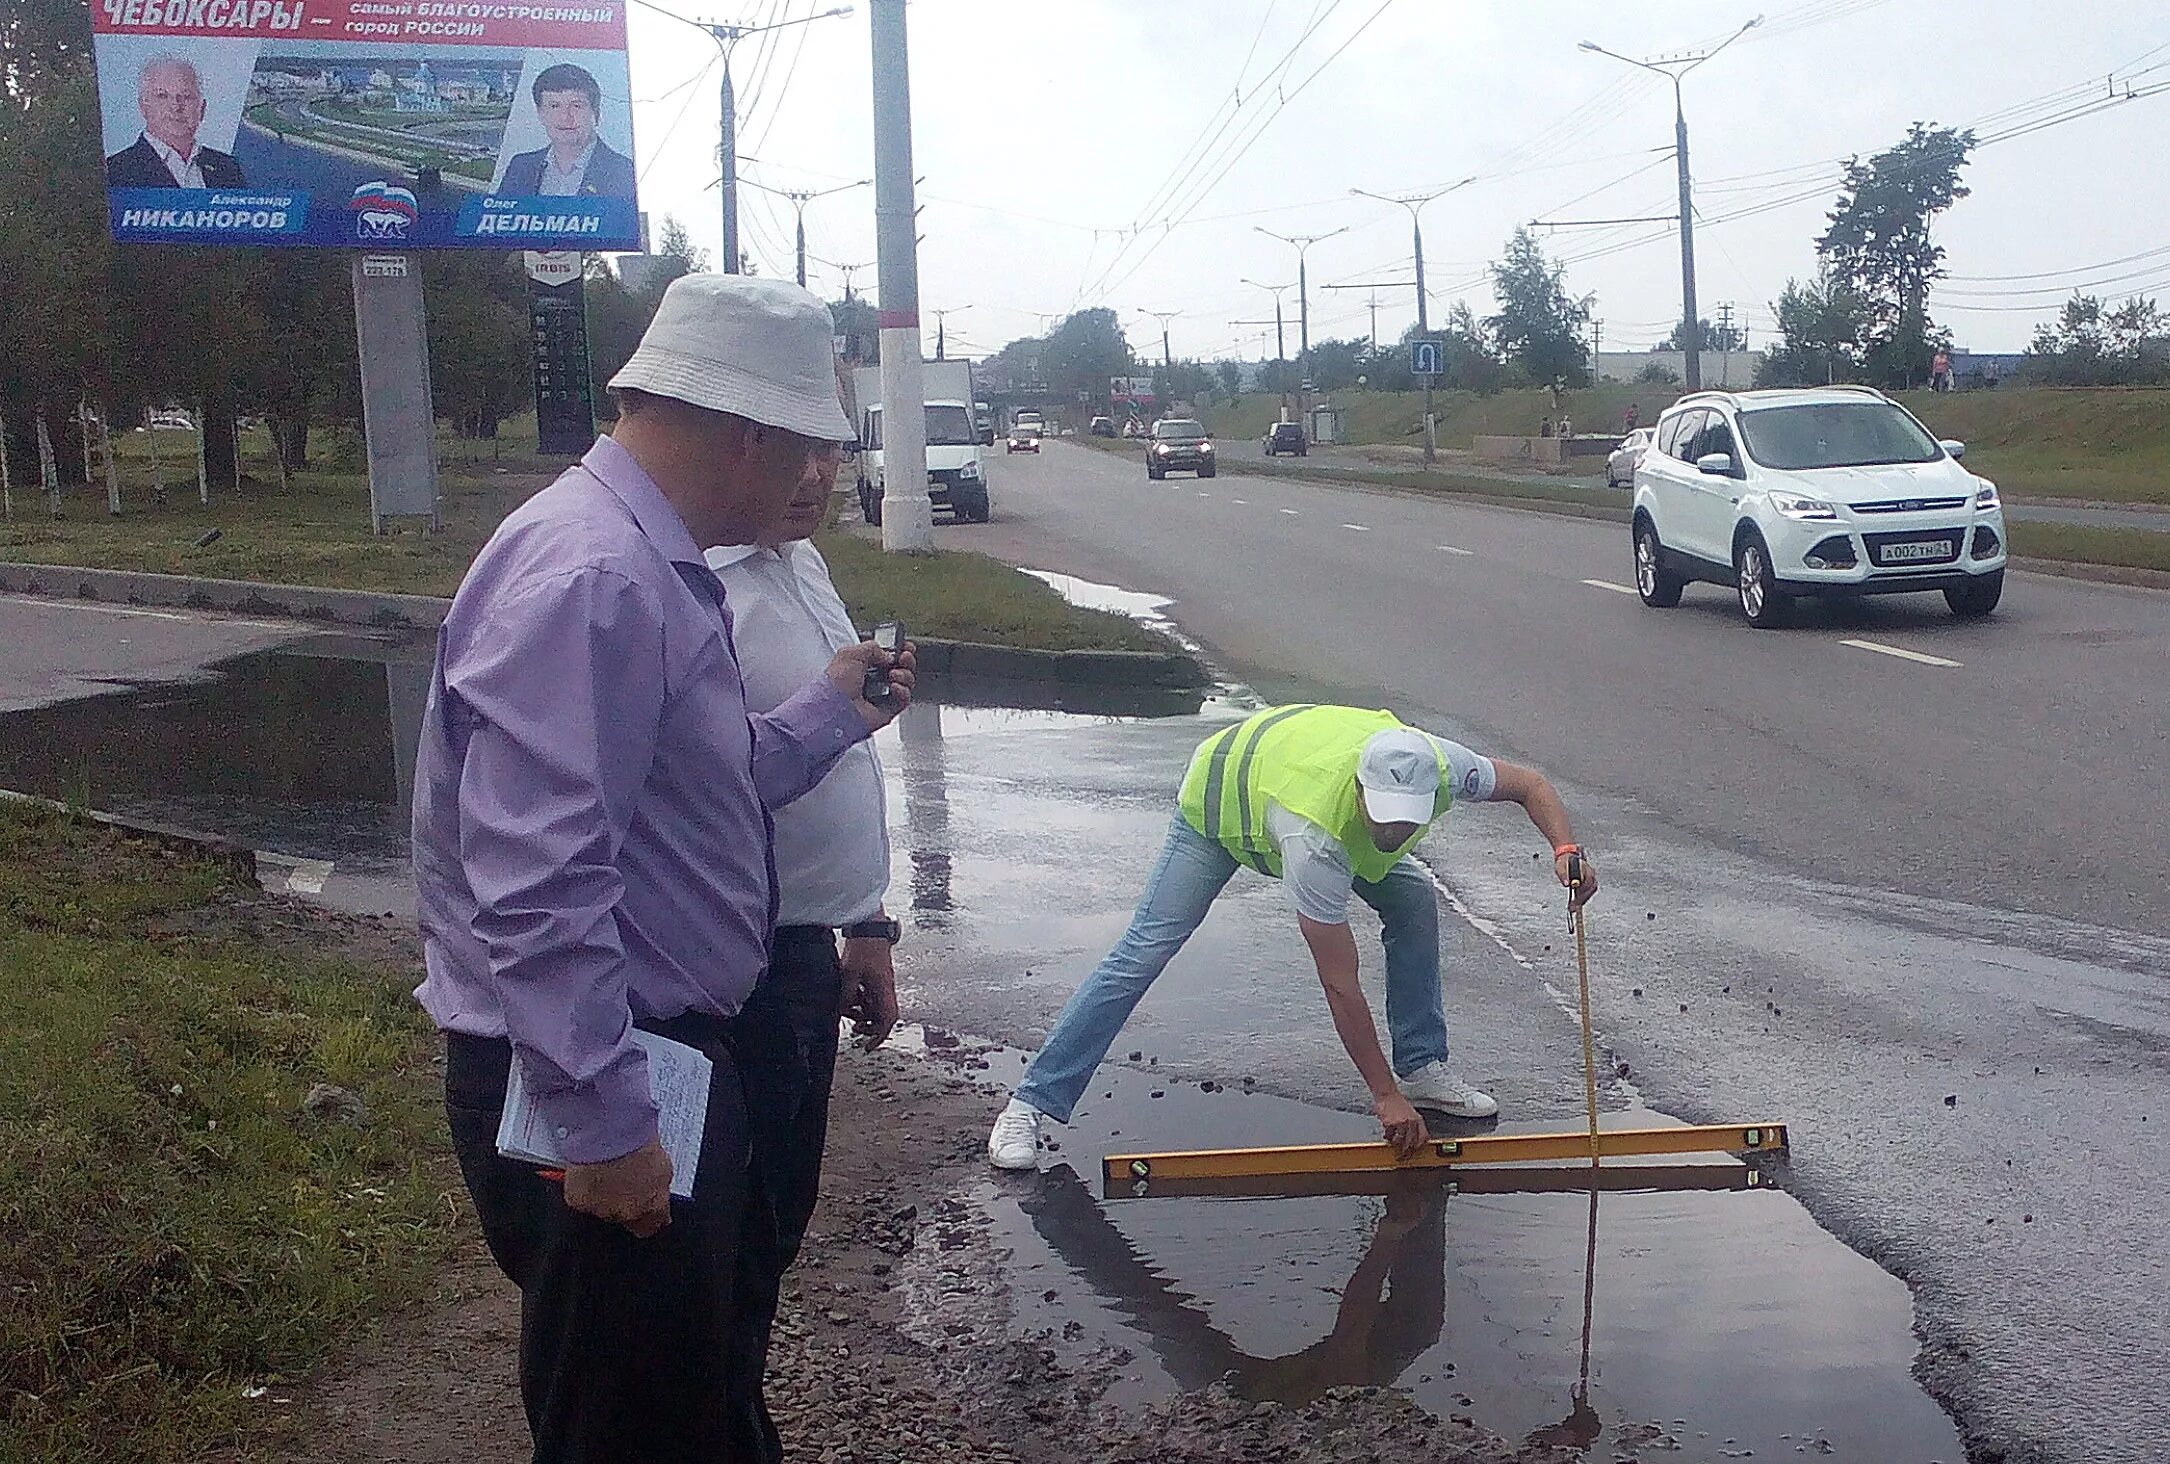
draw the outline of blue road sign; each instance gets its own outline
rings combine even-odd
[[[1420,376],[1435,376],[1443,373],[1443,344],[1436,340],[1419,340],[1411,343],[1411,368],[1413,373]]]

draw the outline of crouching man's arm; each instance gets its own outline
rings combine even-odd
[[[1373,1017],[1358,981],[1358,952],[1348,924],[1330,924],[1300,914],[1297,921],[1313,957],[1338,1036],[1372,1095],[1385,1138],[1403,1159],[1413,1155],[1429,1136],[1423,1119],[1396,1086],[1394,1075],[1379,1040]]]

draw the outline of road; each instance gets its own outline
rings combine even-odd
[[[1926,1379],[1958,1409],[1974,1443],[2018,1458],[2149,1462],[2170,1456],[2170,1421],[2153,1401],[2170,1337],[2139,1299],[2170,1282],[2170,1236],[2152,1199],[2170,1173],[2170,912],[2154,851],[2170,791],[2170,599],[2152,592],[2017,574],[1994,621],[1956,623],[1937,599],[1884,601],[1828,613],[1782,635],[1749,631],[1726,595],[1697,589],[1677,611],[1649,612],[1633,598],[1620,526],[1249,476],[1148,484],[1137,460],[1057,443],[1043,457],[995,463],[995,523],[937,533],[1022,563],[1170,596],[1180,626],[1270,698],[1330,695],[1381,705],[1547,771],[1564,787],[1609,880],[1594,928],[1605,1033],[1651,1102],[1694,1120],[1780,1116],[1795,1126],[1792,1186],[1823,1223],[1915,1287]],[[1506,821],[1465,814],[1433,857],[1475,926],[1532,963],[1559,938],[1559,912],[1527,879],[1528,837]],[[1297,989],[1302,1011],[1245,1013],[1263,1026],[1315,1026],[1315,996]]]

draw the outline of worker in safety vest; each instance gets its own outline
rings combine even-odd
[[[1295,706],[1265,710],[1207,739],[1192,756],[1169,837],[1126,934],[1070,1000],[989,1136],[989,1160],[1005,1170],[1035,1168],[1042,1117],[1066,1121],[1138,1001],[1204,919],[1212,903],[1240,865],[1281,880],[1316,966],[1338,1036],[1370,1091],[1387,1140],[1407,1157],[1429,1137],[1416,1105],[1467,1119],[1497,1114],[1494,1099],[1450,1074],[1439,968],[1436,891],[1428,871],[1407,855],[1454,800],[1518,802],[1555,851],[1555,875],[1567,886],[1575,845],[1567,811],[1548,779],[1531,769],[1491,759],[1400,722],[1392,713],[1337,706]],[[1391,1067],[1358,982],[1358,952],[1347,918],[1352,892],[1372,907],[1382,919]],[[1578,905],[1596,890],[1595,868],[1584,854]]]

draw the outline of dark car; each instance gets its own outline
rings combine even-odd
[[[1153,424],[1146,451],[1146,464],[1149,479],[1160,480],[1170,471],[1194,471],[1201,479],[1216,476],[1215,448],[1201,422],[1191,419],[1164,419]]]
[[[1117,430],[1110,416],[1093,416],[1089,425],[1089,435],[1096,437],[1113,438],[1117,437]]]
[[[1308,442],[1301,425],[1293,422],[1281,422],[1273,425],[1264,439],[1264,454],[1270,458],[1284,453],[1301,457],[1308,455]]]

